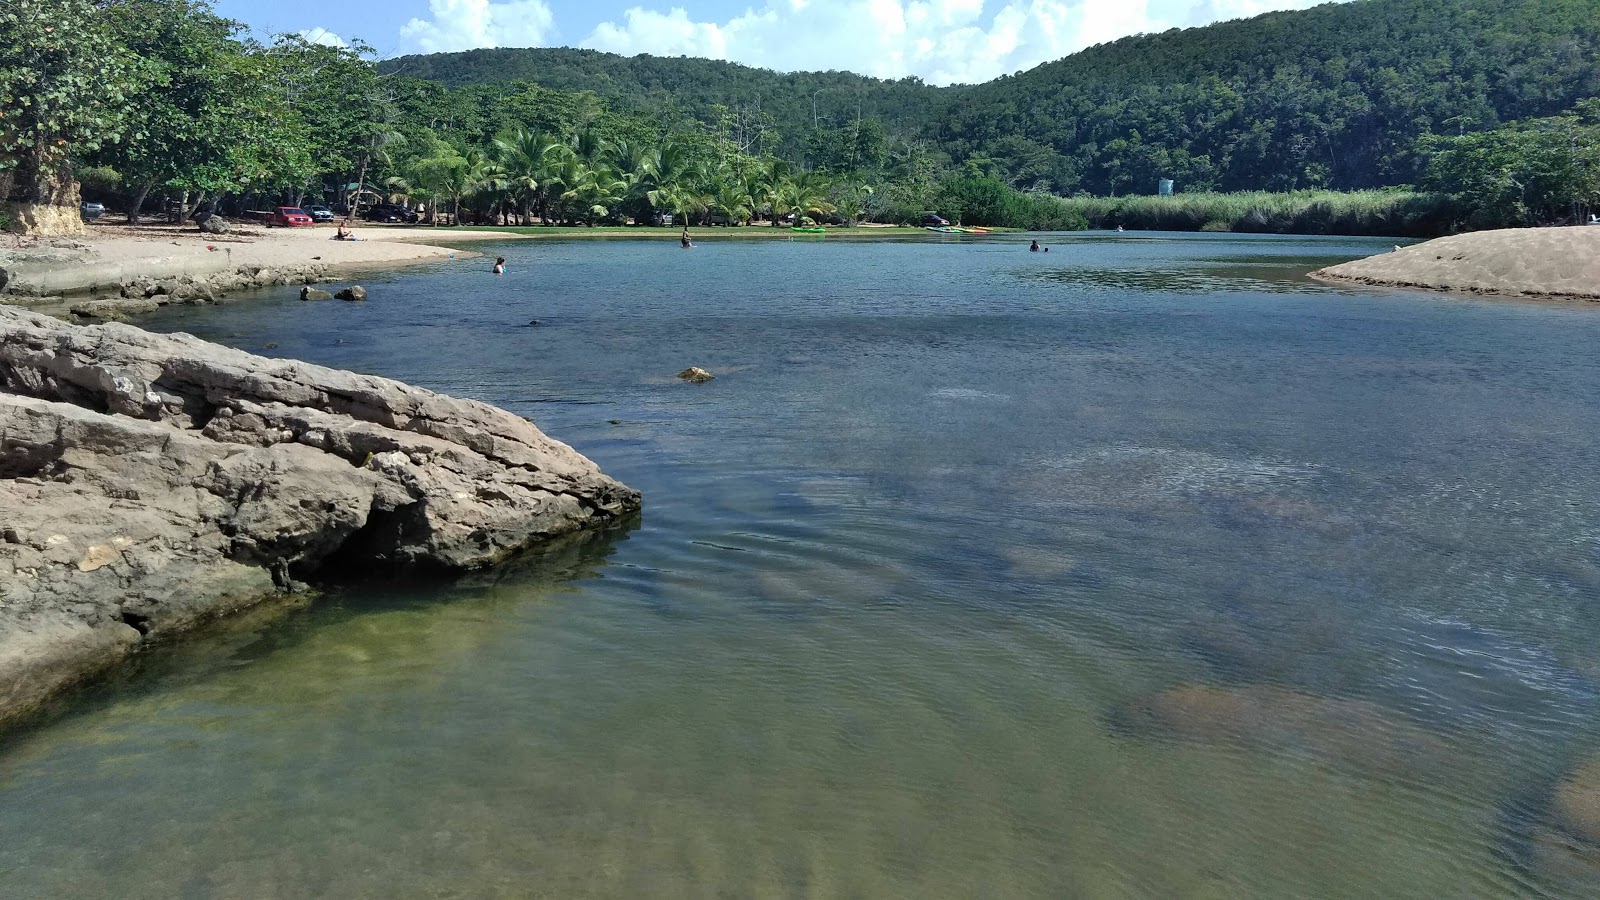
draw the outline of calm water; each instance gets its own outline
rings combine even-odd
[[[371,281],[372,302],[301,304],[287,288],[250,303],[168,312],[144,324],[483,398],[528,416],[646,494],[642,522],[461,583],[334,590],[315,606],[152,655],[140,672],[0,745],[0,893],[7,897],[1116,897],[1593,896],[1595,857],[1552,827],[1547,803],[1562,774],[1600,750],[1599,308],[1328,288],[1296,273],[1387,248],[1389,241],[1133,235],[1061,237],[1047,256],[1013,241],[703,243],[522,243],[505,246],[511,274],[495,279],[479,259]],[[671,378],[689,364],[719,373],[704,387]]]

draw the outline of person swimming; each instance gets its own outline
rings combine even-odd
[[[1033,240],[1029,248],[1030,252],[1037,252],[1040,250],[1040,246],[1037,240]]]
[[[493,268],[493,274],[500,275],[505,273],[505,268],[506,258],[502,256],[498,256]]]

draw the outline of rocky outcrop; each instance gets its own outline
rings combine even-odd
[[[334,293],[334,297],[341,300],[350,301],[365,301],[367,298],[367,293],[364,287],[359,285],[355,285],[341,289]]]
[[[639,507],[638,493],[602,474],[592,462],[515,415],[476,401],[457,399],[385,379],[290,361],[265,359],[182,335],[159,336],[122,324],[76,326],[10,307],[0,307],[0,719],[27,710],[70,682],[121,658],[146,640],[252,604],[329,572],[472,569],[494,564],[554,536],[615,522]]]
[[[308,286],[301,289],[300,298],[303,301],[313,301],[330,300],[334,299],[334,295],[326,291],[312,288]]]

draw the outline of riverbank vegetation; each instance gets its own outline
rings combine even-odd
[[[1395,190],[1347,192],[1308,190],[1291,192],[1186,193],[1169,196],[1143,196],[1116,198],[1070,198],[1059,201],[1068,214],[1080,216],[1091,228],[1113,229],[1119,227],[1142,230],[1345,235],[1380,235],[1430,237],[1450,232],[1463,211],[1460,203],[1448,194]]]
[[[1580,219],[1600,205],[1599,74],[1571,61],[1600,49],[1600,0],[1364,0],[1116,41],[987,85],[944,87],[836,73],[778,73],[721,62],[561,50],[493,50],[376,62],[366,47],[327,47],[293,35],[257,42],[199,0],[17,0],[0,11],[0,187],[15,219],[29,221],[39,207],[76,204],[72,184],[115,209],[183,218],[203,209],[236,213],[280,204],[403,205],[438,223],[591,225],[662,221],[781,224],[787,221],[920,223],[930,211],[964,224],[1050,230],[1102,227],[1430,235],[1468,228]],[[1175,197],[1152,197],[1161,178],[1177,181]]]

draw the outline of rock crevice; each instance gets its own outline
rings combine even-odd
[[[66,684],[123,656],[142,642],[258,601],[331,567],[462,570],[488,566],[557,535],[621,520],[639,507],[639,494],[601,473],[595,464],[518,416],[481,402],[450,397],[378,377],[259,357],[183,335],[157,335],[123,324],[77,326],[18,309],[0,306],[0,719],[27,710]]]

